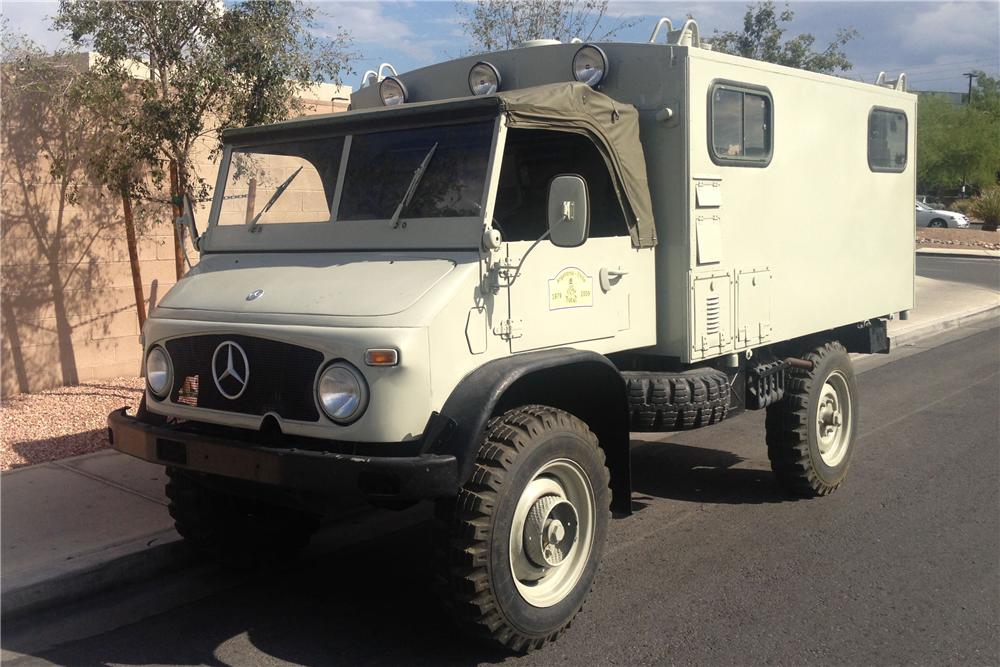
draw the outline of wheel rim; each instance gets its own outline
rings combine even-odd
[[[834,371],[826,380],[821,390],[816,413],[816,431],[819,453],[824,463],[832,468],[837,465],[844,459],[849,446],[852,427],[851,399],[850,390],[845,376],[839,371]]]
[[[547,463],[536,472],[523,491],[516,506],[511,527],[509,557],[511,570],[517,590],[525,601],[536,607],[550,607],[564,599],[578,583],[589,560],[593,545],[595,517],[593,488],[588,477],[578,464],[568,459],[557,459]]]

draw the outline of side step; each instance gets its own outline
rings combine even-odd
[[[621,373],[627,385],[631,431],[662,432],[692,429],[720,422],[728,415],[730,400],[730,379],[724,372],[709,368],[700,368],[678,373],[625,371]]]

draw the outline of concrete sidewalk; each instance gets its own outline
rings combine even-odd
[[[916,292],[915,305],[908,320],[894,320],[889,323],[889,334],[893,348],[906,345],[918,338],[972,323],[1000,318],[1000,291],[921,276],[916,276]]]
[[[165,475],[162,468],[108,450],[88,455],[14,470],[0,475],[0,496],[2,511],[2,613],[6,618],[57,605],[186,566],[192,560],[171,525],[164,494]],[[1000,292],[917,276],[917,304],[908,321],[892,320],[889,330],[895,348],[914,344],[918,340],[958,326],[1000,321]]]
[[[168,515],[164,493],[164,468],[108,450],[4,472],[0,481],[1,518],[0,523],[0,577],[2,581],[2,613],[6,617],[48,606],[144,578],[168,568],[183,566],[189,559]]]

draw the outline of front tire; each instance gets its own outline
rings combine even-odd
[[[801,496],[818,496],[830,494],[838,488],[845,478],[853,451],[857,432],[858,406],[856,382],[850,359],[844,347],[839,342],[830,342],[805,355],[806,360],[812,362],[811,370],[792,368],[783,400],[767,408],[766,436],[771,467],[780,484],[788,491]]]
[[[934,219],[929,222],[928,225],[929,228],[947,228],[948,226],[947,222],[942,219]]]
[[[582,421],[564,411],[538,404],[513,409],[491,421],[476,460],[475,470],[455,501],[439,506],[440,593],[461,624],[476,634],[523,653],[555,640],[568,627],[581,608],[591,588],[603,550],[610,516],[609,474],[596,437]]]

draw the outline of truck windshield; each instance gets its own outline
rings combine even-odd
[[[479,217],[494,128],[493,121],[306,139],[238,147],[232,150],[217,225],[246,225],[250,230],[259,225],[282,223],[306,223],[392,219],[397,208],[408,198],[398,217],[402,219]],[[423,167],[420,177],[414,176]]]

